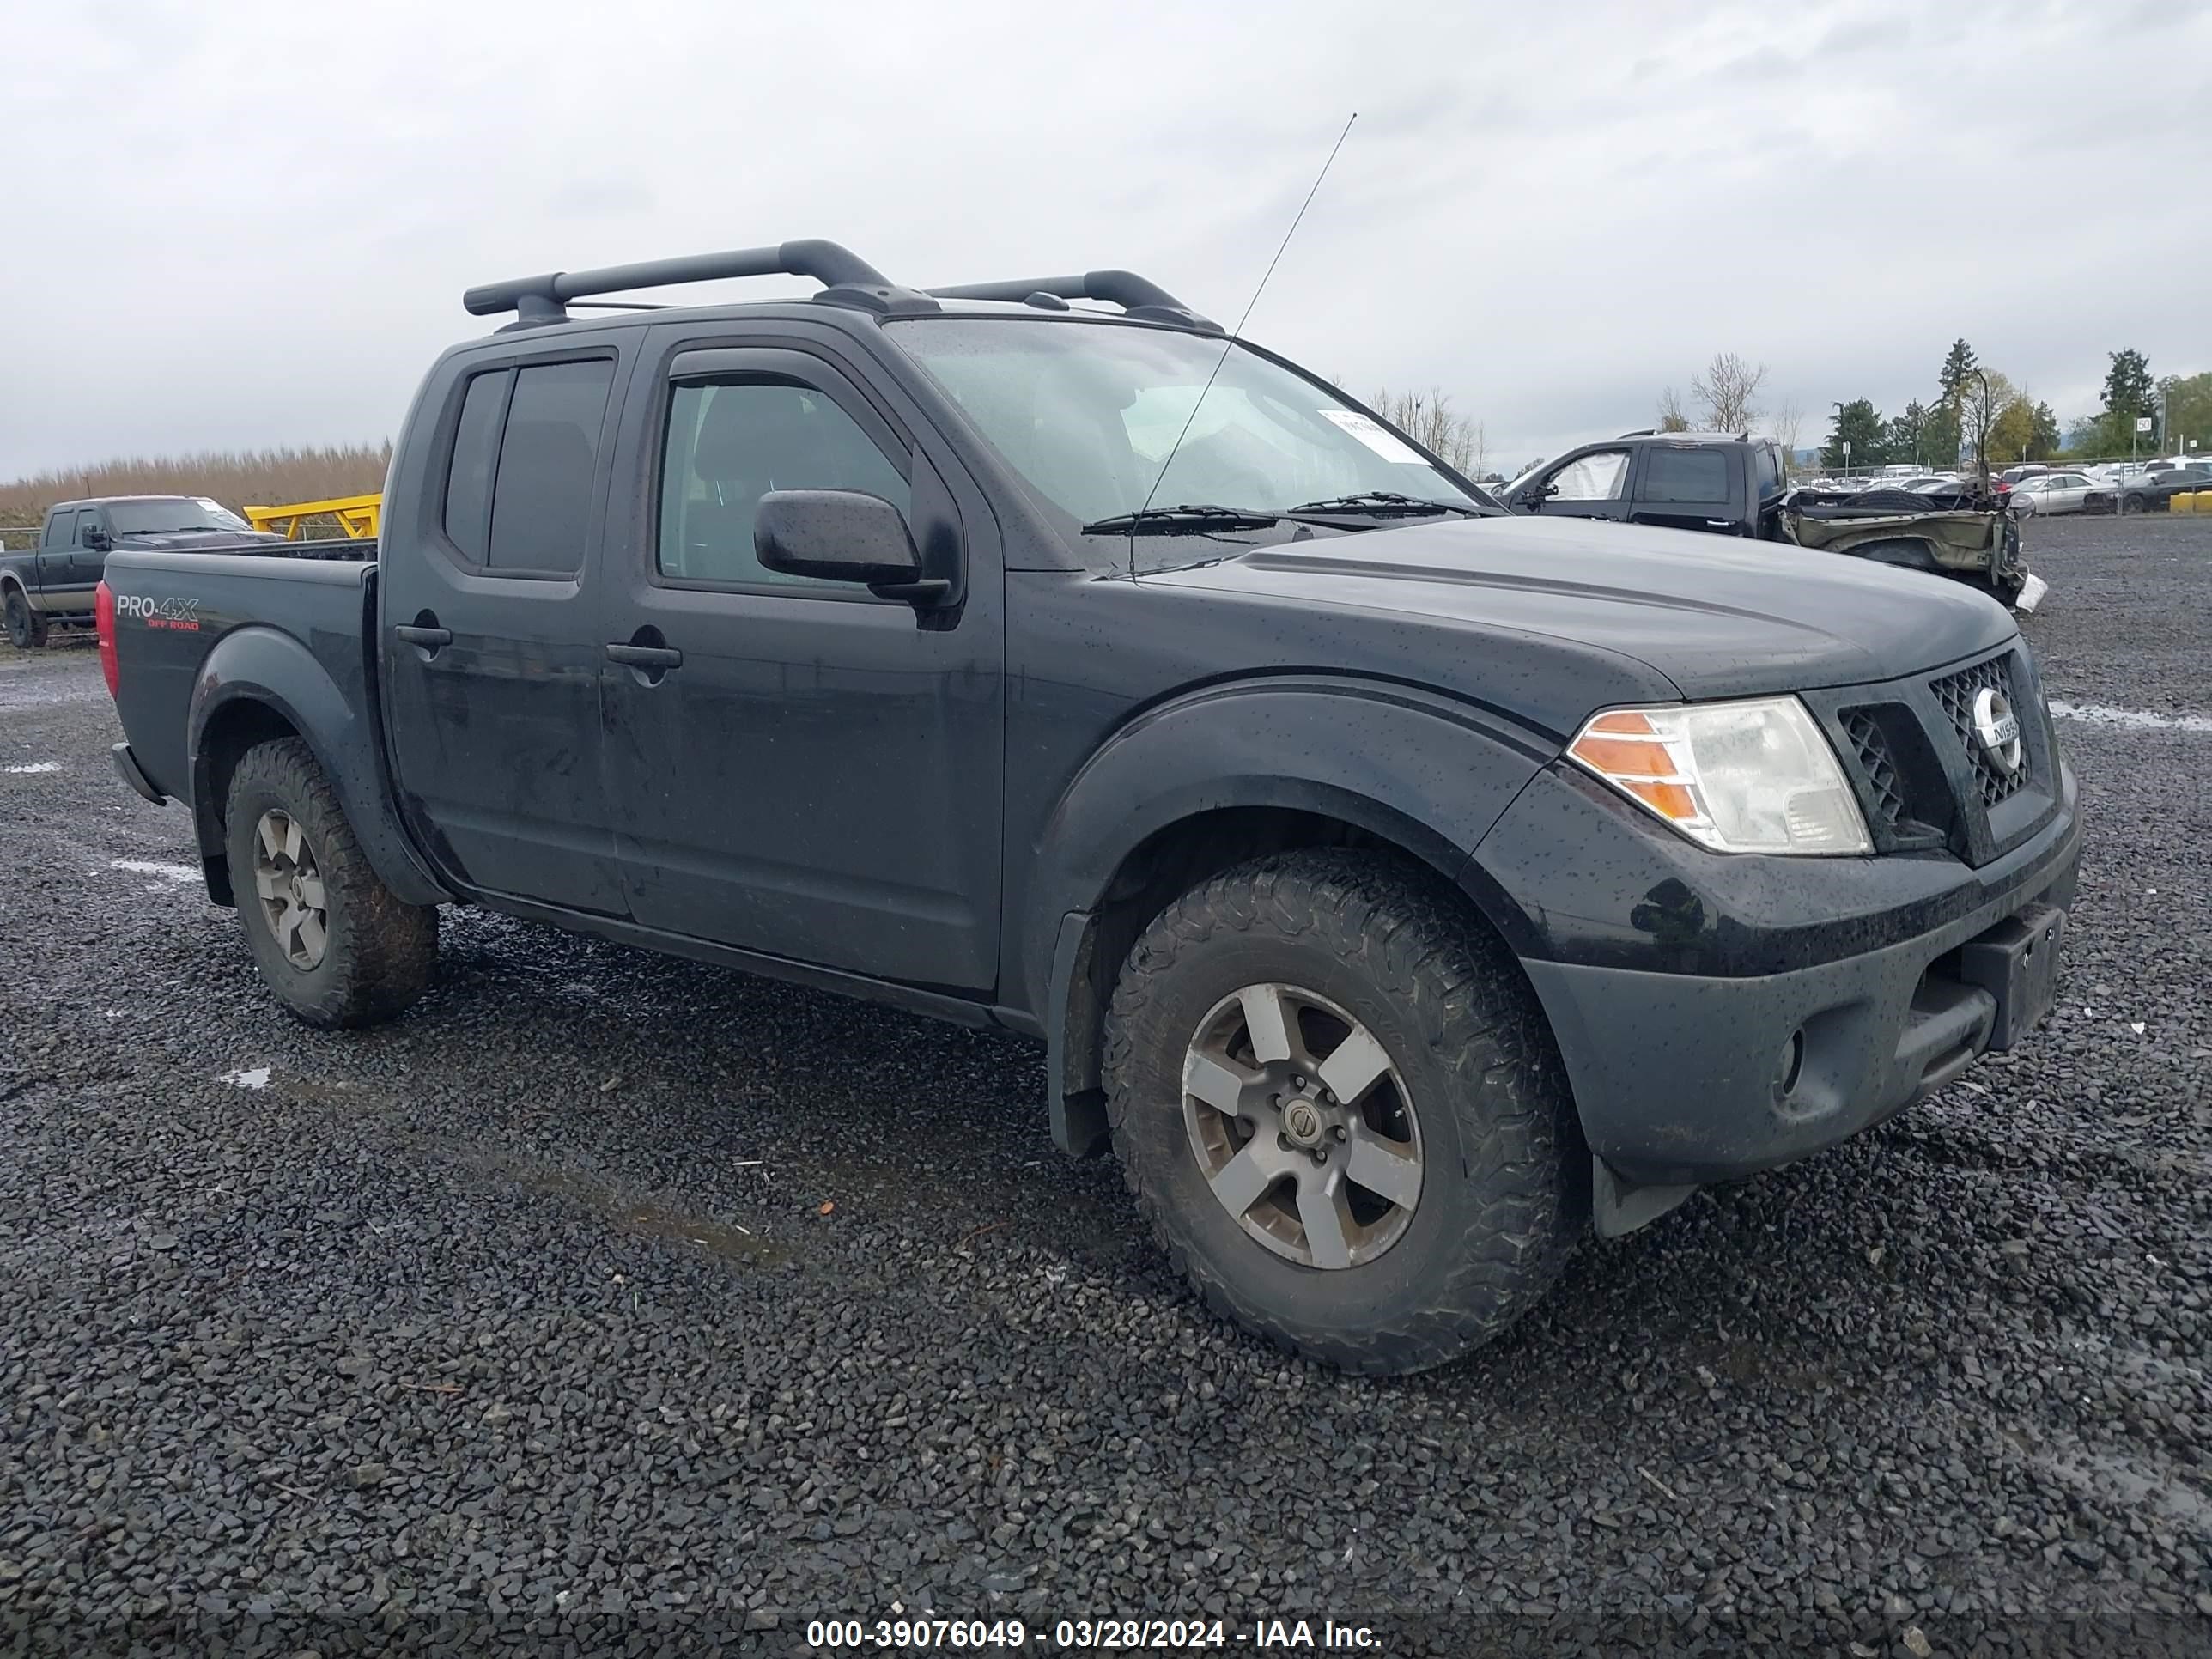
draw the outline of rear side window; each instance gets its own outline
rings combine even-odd
[[[492,568],[568,573],[581,569],[599,445],[615,366],[609,359],[520,368],[513,388],[495,477],[487,564]]]
[[[469,562],[496,569],[564,575],[581,570],[599,448],[615,366],[612,359],[601,358],[488,371],[471,378],[465,392],[447,478],[441,523],[453,546]]]
[[[447,478],[442,523],[447,537],[471,562],[484,563],[489,543],[491,486],[512,374],[511,370],[477,374],[469,381],[457,430]]]
[[[1659,503],[1725,503],[1729,498],[1727,457],[1717,450],[1656,447],[1647,452],[1644,498]]]
[[[78,520],[79,514],[72,511],[56,514],[53,517],[46,532],[44,544],[50,547],[65,547],[73,544],[74,528]]]

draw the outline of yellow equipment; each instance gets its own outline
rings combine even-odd
[[[346,538],[357,539],[378,537],[380,515],[380,494],[368,495],[276,506],[246,506],[243,514],[255,530],[281,532],[289,542],[304,539],[302,532],[309,520],[319,517],[333,518]]]

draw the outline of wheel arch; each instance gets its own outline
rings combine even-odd
[[[1131,726],[1102,750],[1067,789],[1046,830],[1036,866],[1056,876],[1021,945],[1030,1001],[1048,1042],[1048,1100],[1055,1143],[1079,1156],[1102,1151],[1107,1136],[1101,1066],[1105,1017],[1120,965],[1145,927],[1180,894],[1223,869],[1268,853],[1310,847],[1352,847],[1410,860],[1462,895],[1503,940],[1518,929],[1493,910],[1505,897],[1473,866],[1472,849],[1559,744],[1551,734],[1423,692],[1344,682],[1240,687],[1195,696]]]
[[[230,779],[243,754],[258,743],[295,736],[305,744],[330,782],[371,866],[394,895],[412,904],[436,904],[450,898],[417,860],[393,809],[367,689],[351,699],[306,646],[272,628],[247,627],[224,636],[202,662],[188,720],[191,812],[210,897],[219,905],[234,902],[223,829]]]

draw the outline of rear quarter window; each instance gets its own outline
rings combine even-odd
[[[1718,450],[1656,447],[1647,452],[1643,497],[1656,503],[1726,503],[1730,496],[1728,457]]]

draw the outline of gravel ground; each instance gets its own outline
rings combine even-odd
[[[2064,720],[2092,833],[2057,1018],[2033,1040],[1874,1133],[1791,1171],[1706,1194],[1642,1234],[1583,1249],[1551,1304],[1501,1344],[1441,1374],[1381,1384],[1291,1364],[1206,1317],[1142,1241],[1110,1162],[1069,1164],[1047,1142],[1038,1051],[856,1004],[478,915],[449,915],[439,987],[398,1025],[345,1036],[303,1030],[259,991],[234,919],[203,901],[184,814],[128,796],[106,765],[116,721],[84,645],[0,659],[0,1650],[796,1650],[822,1614],[1054,1620],[1148,1613],[1223,1617],[1228,1649],[1261,1617],[1366,1623],[1388,1652],[1711,1650],[1716,1652],[2204,1651],[2212,1642],[2212,1392],[2207,1386],[2212,778],[2212,520],[2039,521],[2029,553],[2054,590],[2031,627],[2054,697],[2199,724]]]

